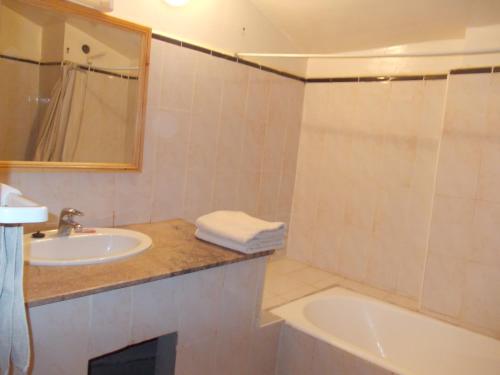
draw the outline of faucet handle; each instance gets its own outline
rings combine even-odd
[[[84,213],[74,208],[63,208],[60,213],[60,217],[67,216],[83,216],[84,214]]]

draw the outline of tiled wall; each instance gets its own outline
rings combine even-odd
[[[266,258],[261,258],[167,279],[32,308],[29,311],[33,342],[33,375],[61,374],[87,375],[87,360],[124,347],[173,332],[178,332],[176,375],[223,375],[273,375],[280,325],[259,327],[260,305]]]
[[[441,144],[428,256],[423,294],[423,308],[456,318],[479,329],[488,329],[500,338],[500,105],[500,73],[488,74],[450,75],[443,134]]]
[[[439,137],[446,80],[421,80],[413,81],[333,83],[306,84],[304,112],[289,250],[290,256],[344,276],[410,297],[418,298],[425,259],[427,233],[429,224]]]
[[[377,82],[317,83],[306,85],[303,120],[288,255],[297,259],[415,301],[415,306],[471,328],[500,337],[500,252],[500,238],[497,234],[500,226],[499,190],[500,178],[500,116],[498,110],[500,73],[481,74],[451,74],[449,80],[432,80]]]
[[[304,86],[301,82],[203,53],[153,39],[143,169],[141,173],[20,170],[6,170],[1,179],[19,188],[27,195],[47,205],[54,216],[63,207],[70,206],[83,210],[86,215],[82,220],[83,224],[105,226],[154,221],[177,217],[193,220],[200,215],[216,209],[239,209],[270,219],[288,220],[292,197]]]

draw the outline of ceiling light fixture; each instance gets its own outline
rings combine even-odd
[[[167,4],[174,7],[178,7],[186,5],[189,1],[190,0],[164,0]]]

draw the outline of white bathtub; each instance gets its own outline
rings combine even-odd
[[[286,320],[288,324],[305,333],[388,370],[399,374],[426,375],[500,375],[500,341],[465,330],[405,309],[401,308],[337,287],[286,304],[271,311]]]

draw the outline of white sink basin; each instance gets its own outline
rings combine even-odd
[[[132,230],[109,228],[95,228],[95,233],[73,233],[69,236],[60,238],[57,234],[57,230],[45,231],[45,238],[39,239],[32,238],[30,233],[24,236],[24,253],[25,261],[31,265],[58,266],[78,265],[102,263],[113,261],[137,254],[147,249],[152,245],[152,241],[150,237],[146,235]]]

